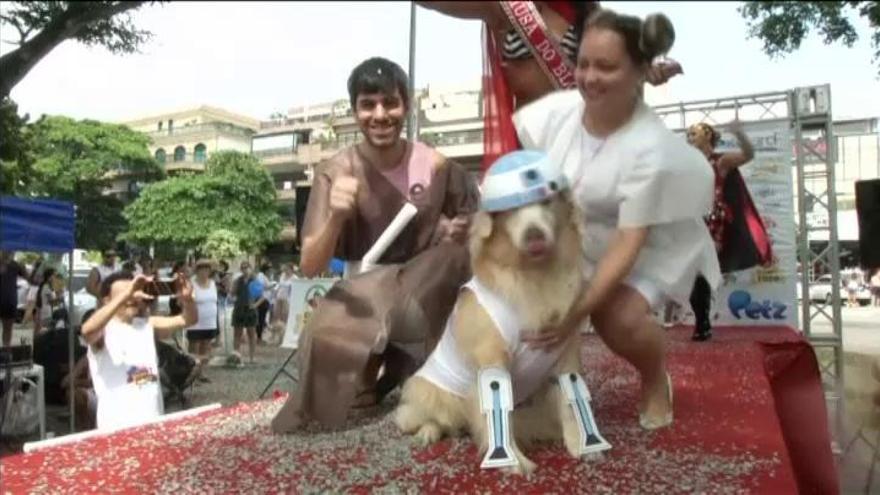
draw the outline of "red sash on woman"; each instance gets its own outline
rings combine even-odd
[[[484,143],[484,152],[482,167],[484,171],[500,156],[521,147],[512,120],[514,102],[502,69],[500,46],[493,33],[484,25],[483,37],[484,51],[483,77]],[[568,89],[574,87],[574,67],[564,55],[555,39],[547,34],[546,25],[532,1],[501,1],[502,9],[531,52],[536,61],[557,89]],[[561,15],[570,23],[574,23],[574,9],[569,1],[546,2],[548,6]]]

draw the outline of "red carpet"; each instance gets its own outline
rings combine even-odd
[[[675,424],[669,429],[648,434],[638,427],[636,413],[637,378],[633,369],[607,351],[594,335],[586,340],[584,355],[598,425],[614,448],[602,457],[578,462],[569,458],[562,447],[553,445],[526,452],[540,467],[530,480],[479,469],[474,446],[466,439],[445,440],[427,450],[411,446],[408,438],[400,435],[387,415],[394,401],[377,410],[361,412],[344,432],[312,429],[296,435],[274,437],[267,426],[283,399],[241,404],[190,418],[4,459],[0,468],[0,491],[16,493],[171,492],[182,493],[344,492],[365,493],[377,489],[388,492],[465,493],[481,492],[532,493],[756,493],[779,494],[801,492],[835,493],[838,487],[829,445],[824,402],[814,396],[819,379],[808,370],[816,364],[798,343],[799,337],[787,329],[718,329],[714,341],[702,344],[690,343],[688,328],[670,330],[670,369],[674,384]],[[792,423],[782,429],[780,416]]]

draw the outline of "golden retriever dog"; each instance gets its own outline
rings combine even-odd
[[[570,339],[556,349],[541,351],[529,348],[525,343],[513,343],[515,351],[503,336],[495,320],[480,303],[473,290],[465,286],[461,291],[444,335],[444,340],[452,333],[455,350],[470,370],[468,392],[463,396],[426,378],[423,372],[443,346],[443,339],[419,372],[404,384],[400,403],[395,413],[395,422],[403,433],[413,435],[426,445],[448,436],[469,433],[480,448],[481,457],[486,453],[491,439],[484,408],[481,407],[476,371],[490,367],[497,367],[510,371],[515,407],[510,419],[512,434],[510,449],[518,462],[505,468],[519,474],[529,474],[536,466],[520,451],[519,444],[527,446],[537,441],[557,441],[561,439],[571,456],[581,457],[579,427],[570,403],[555,380],[561,374],[579,374],[581,370],[579,332],[572,332]],[[560,323],[580,293],[583,281],[581,246],[580,215],[566,189],[548,199],[510,210],[491,213],[482,210],[475,215],[469,239],[473,276],[482,286],[516,309],[520,329],[525,332]],[[551,364],[536,372],[523,369],[523,353],[545,352]],[[521,386],[520,376],[532,377],[537,384],[527,396]]]

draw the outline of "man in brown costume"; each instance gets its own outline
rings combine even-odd
[[[301,271],[311,278],[325,269],[332,255],[347,261],[349,267],[356,266],[407,201],[419,211],[379,259],[379,267],[337,283],[320,302],[300,338],[298,351],[299,385],[271,423],[275,433],[292,432],[311,418],[331,427],[343,424],[351,406],[375,404],[416,370],[438,340],[461,285],[470,278],[469,261],[464,243],[472,213],[477,209],[479,193],[474,180],[464,169],[422,143],[406,141],[400,137],[410,103],[406,73],[396,64],[383,58],[370,58],[355,68],[347,82],[351,103],[364,140],[339,152],[316,169],[302,231]],[[376,380],[383,364],[384,374]]]

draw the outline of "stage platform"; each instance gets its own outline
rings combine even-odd
[[[785,328],[720,328],[710,343],[691,343],[689,328],[669,330],[669,366],[674,385],[675,419],[673,427],[649,434],[638,427],[636,411],[638,384],[634,370],[610,353],[594,334],[586,338],[583,354],[597,422],[613,449],[592,460],[576,461],[568,457],[561,445],[544,446],[526,453],[540,466],[530,479],[480,469],[476,449],[468,439],[448,439],[428,448],[416,447],[397,431],[389,415],[395,399],[376,409],[359,411],[344,431],[328,431],[315,428],[294,435],[276,436],[270,432],[269,423],[285,397],[232,406],[181,419],[2,459],[0,492],[23,493],[316,493],[399,493],[774,493],[837,493],[838,487],[830,444],[825,406],[813,351],[795,332]]]

